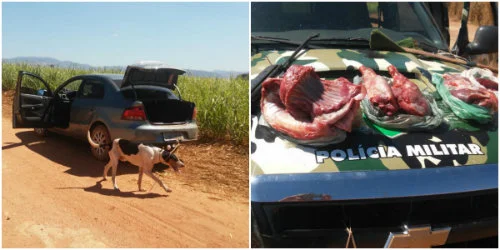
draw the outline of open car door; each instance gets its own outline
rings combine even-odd
[[[53,97],[53,94],[47,83],[39,76],[30,72],[20,71],[19,70],[13,106],[13,118],[12,122],[13,128],[43,128],[52,127],[49,117],[49,105]]]

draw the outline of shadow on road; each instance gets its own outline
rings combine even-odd
[[[103,195],[108,196],[112,196],[128,198],[137,198],[144,199],[153,198],[164,197],[168,197],[168,195],[154,193],[146,192],[133,192],[131,191],[127,192],[123,192],[118,190],[110,189],[103,189],[102,183],[101,182],[105,180],[99,180],[101,181],[97,181],[95,185],[85,188],[76,187],[60,188],[57,189],[82,189],[87,192],[97,193]]]
[[[77,176],[100,177],[102,176],[105,163],[97,160],[93,157],[86,142],[73,138],[52,133],[47,137],[39,137],[31,131],[23,131],[15,134],[21,141],[20,143],[8,142],[3,142],[4,146],[2,148],[4,154],[8,154],[8,150],[15,147],[24,146],[36,153],[58,164],[68,167],[65,173]],[[138,168],[128,163],[120,162],[117,171],[117,175],[130,174],[134,174],[138,173]],[[154,170],[159,171],[165,170],[166,166],[158,164],[156,164]]]
[[[19,143],[8,142],[4,142],[4,144],[8,144],[10,145],[2,146],[2,150],[5,150],[13,148],[20,146],[26,145],[23,142]]]

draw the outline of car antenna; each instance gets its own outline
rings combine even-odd
[[[294,53],[282,64],[274,64],[267,67],[254,78],[251,82],[251,106],[252,114],[257,110],[253,107],[258,107],[261,96],[261,88],[262,82],[266,79],[270,77],[276,77],[287,70],[296,59],[297,54],[314,38],[320,37],[318,33],[308,37],[300,46],[295,49]]]

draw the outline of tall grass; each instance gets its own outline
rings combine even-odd
[[[18,72],[22,70],[31,72],[36,74],[42,77],[50,86],[52,90],[71,77],[78,75],[84,74],[103,73],[123,73],[118,70],[102,69],[91,70],[87,70],[75,68],[61,68],[46,66],[36,65],[20,64],[16,64],[2,63],[2,90],[9,90],[15,88]]]
[[[178,81],[181,94],[183,99],[194,102],[197,108],[197,123],[200,128],[200,140],[219,140],[232,141],[233,143],[246,145],[248,142],[248,127],[249,123],[248,118],[248,80],[236,79],[205,78],[186,76],[181,76]],[[66,80],[75,75],[97,73],[124,73],[117,70],[104,69],[90,70],[58,68],[53,67],[22,64],[14,64],[2,63],[2,91],[15,89],[18,71],[22,70],[31,72],[39,75],[54,89]]]
[[[249,125],[248,121],[249,117],[248,100],[248,80],[236,79],[203,78],[195,77],[181,77],[179,80],[179,87],[181,91],[182,97],[195,103],[197,108],[197,118],[202,136],[206,138],[224,139],[228,139],[245,144],[247,143]]]

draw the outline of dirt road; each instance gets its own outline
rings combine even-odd
[[[476,55],[472,56],[472,61],[480,63],[494,67],[498,67],[498,53],[490,53],[488,54],[484,54]],[[449,20],[450,43],[449,45],[451,50],[457,39],[459,30],[461,25],[460,20]],[[473,41],[476,32],[479,27],[478,25],[469,23],[467,26],[468,28],[468,37],[469,41]]]
[[[103,163],[93,159],[86,143],[65,137],[54,135],[44,138],[36,137],[31,129],[12,129],[9,98],[4,95],[2,127],[2,168],[3,204],[2,225],[3,247],[210,247],[248,247],[248,155],[238,155],[223,145],[189,145],[179,149],[180,158],[187,164],[183,174],[177,175],[171,171],[156,173],[174,191],[168,194],[148,177],[143,177],[143,187],[151,191],[137,192],[137,168],[124,164],[119,166],[117,179],[121,192],[112,190],[111,178],[102,182]],[[234,174],[226,176],[230,181],[222,182],[220,174],[229,172]],[[230,171],[238,168],[242,171]],[[219,154],[212,154],[215,149]],[[233,159],[228,163],[228,157]]]

